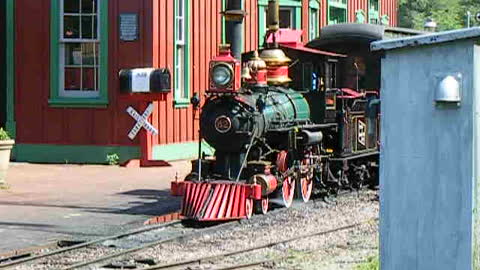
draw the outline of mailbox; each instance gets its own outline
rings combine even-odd
[[[167,93],[171,91],[171,76],[169,70],[165,68],[160,69],[150,68],[136,68],[134,69],[124,69],[119,72],[120,86],[120,91],[124,93]]]

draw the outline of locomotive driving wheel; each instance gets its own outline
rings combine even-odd
[[[247,219],[250,219],[252,217],[253,213],[253,199],[246,199],[245,204],[245,214]]]
[[[261,200],[255,201],[255,213],[258,214],[267,214],[269,206],[269,199],[267,198],[262,198]]]
[[[296,197],[303,200],[303,202],[308,202],[310,199],[312,193],[313,187],[314,171],[313,166],[313,162],[310,158],[306,158],[300,163],[302,164],[301,169],[299,175],[299,180],[296,185],[297,187]]]
[[[295,179],[291,176],[286,176],[284,179],[283,185],[282,188],[282,195],[283,203],[286,208],[290,207],[293,201],[294,196],[295,192]]]
[[[308,202],[310,199],[312,193],[313,187],[313,173],[312,175],[308,174],[308,175],[303,176],[297,184],[298,188],[298,197],[302,199],[304,202]]]

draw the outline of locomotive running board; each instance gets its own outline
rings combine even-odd
[[[196,182],[185,181],[183,182],[171,182],[171,194],[175,196],[183,196],[182,204],[180,213],[182,219],[190,219],[200,221],[222,221],[247,218],[250,216],[253,209],[253,200],[257,200],[261,199],[261,187],[260,185],[226,181]]]
[[[330,161],[346,161],[361,158],[368,157],[376,155],[379,155],[380,152],[378,151],[373,151],[375,152],[363,153],[365,154],[354,155],[346,157],[336,158],[331,158]]]

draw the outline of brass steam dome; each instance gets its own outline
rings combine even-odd
[[[267,66],[283,66],[288,65],[291,61],[291,59],[287,57],[283,51],[283,50],[276,48],[270,48],[262,51],[261,55],[260,53],[260,58],[261,58],[265,61]]]
[[[284,85],[292,81],[289,77],[288,70],[291,59],[286,56],[282,49],[274,48],[270,48],[262,51],[260,57],[265,61],[268,70],[267,79],[268,84],[273,85]]]

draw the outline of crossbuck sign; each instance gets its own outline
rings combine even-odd
[[[154,107],[153,103],[150,103],[142,115],[139,114],[135,109],[130,106],[126,110],[128,114],[134,118],[137,122],[130,132],[129,131],[128,137],[132,140],[133,140],[141,129],[142,127],[146,129],[148,131],[155,135],[158,135],[158,130],[152,125],[147,120],[150,115],[153,111]]]

